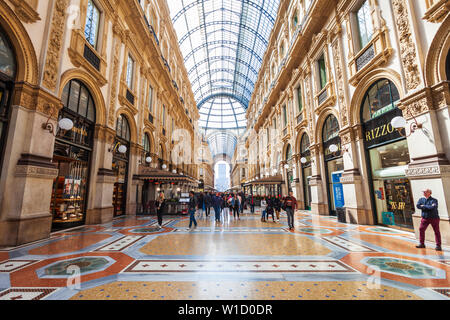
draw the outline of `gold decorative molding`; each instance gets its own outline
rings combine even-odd
[[[30,24],[35,22],[41,20],[41,19],[38,13],[33,6],[28,3],[30,1],[24,0],[10,0],[11,2],[15,7],[14,11],[19,18],[21,20],[26,23],[30,23]]]
[[[63,37],[65,27],[66,13],[66,9],[68,4],[68,0],[56,0],[53,15],[50,32],[50,37],[48,42],[48,46],[45,65],[44,69],[43,84],[44,86],[52,91],[55,91],[59,74],[59,67]]]
[[[448,0],[426,0],[428,9],[425,14],[423,18],[423,19],[433,23],[437,23],[442,22],[447,15],[450,11],[450,1]]]
[[[341,56],[341,49],[340,40],[338,37],[335,42],[332,44],[334,60],[334,64],[336,72],[336,82],[338,91],[337,96],[340,109],[341,124],[343,128],[349,125],[348,117],[348,113],[347,102],[345,96],[345,87],[343,69],[343,64]]]
[[[392,0],[393,9],[395,18],[395,22],[399,36],[400,46],[400,53],[403,67],[406,78],[406,85],[409,91],[415,89],[421,84],[420,74],[421,72],[417,63],[417,55],[415,45],[409,20],[409,15],[407,5],[404,0]]]

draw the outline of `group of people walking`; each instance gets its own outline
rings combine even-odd
[[[293,194],[291,190],[288,196],[283,198],[281,196],[273,197],[269,196],[266,198],[265,196],[261,201],[261,208],[262,212],[261,221],[264,222],[269,222],[269,215],[271,215],[274,223],[276,214],[276,222],[279,222],[281,209],[285,210],[288,218],[288,224],[289,230],[294,230],[294,214],[297,207],[297,201]]]

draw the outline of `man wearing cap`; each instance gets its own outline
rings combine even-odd
[[[425,232],[429,225],[431,224],[435,234],[436,248],[437,251],[442,251],[441,246],[441,237],[439,228],[440,220],[438,210],[438,200],[432,197],[431,198],[432,190],[428,189],[423,190],[424,197],[419,200],[417,204],[417,208],[422,210],[422,218],[420,228],[420,244],[415,248],[425,248]]]

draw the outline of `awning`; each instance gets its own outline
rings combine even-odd
[[[283,184],[284,182],[281,175],[276,175],[278,176],[272,176],[259,179],[252,181],[248,182],[243,186],[260,185],[274,185]]]
[[[198,181],[191,177],[184,175],[177,174],[169,171],[147,167],[139,167],[139,174],[134,176],[133,178],[139,180],[152,180],[169,183],[171,182],[186,183],[191,183],[195,185],[198,184]]]

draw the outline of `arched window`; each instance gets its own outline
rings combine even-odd
[[[308,152],[309,151],[310,143],[309,136],[305,133],[304,133],[301,140],[300,151],[301,154],[304,154]]]
[[[292,158],[292,150],[291,145],[288,145],[287,149],[286,150],[286,161],[290,161]]]
[[[0,72],[7,76],[8,78],[13,79],[15,78],[16,68],[15,55],[11,45],[7,38],[5,36],[5,32],[0,28]]]
[[[130,133],[130,129],[128,121],[124,115],[123,114],[118,117],[117,121],[116,130],[116,136],[128,142],[131,140]]]
[[[396,101],[400,100],[400,96],[398,91],[396,87],[390,80],[386,79],[381,79],[373,84],[367,91],[363,100],[362,109],[362,116],[364,123],[370,120],[380,116],[396,108]]]
[[[325,122],[323,129],[323,135],[322,133],[323,141],[324,143],[333,139],[339,136],[339,125],[338,121],[334,115],[329,115]]]
[[[150,152],[150,139],[148,134],[146,132],[144,135],[143,144],[144,150],[146,154],[149,154]]]

